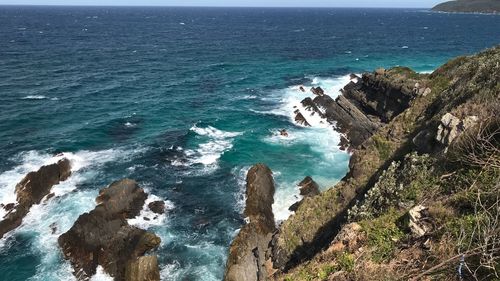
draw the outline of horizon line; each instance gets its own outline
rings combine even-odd
[[[281,8],[285,9],[292,8],[328,9],[328,8],[355,9],[430,9],[433,7],[405,7],[383,6],[379,7],[369,6],[307,6],[226,6],[218,5],[210,6],[188,5],[184,6],[178,5],[136,5],[132,4],[128,5],[120,5],[107,4],[103,5],[69,4],[0,4],[0,6],[21,6],[28,7],[26,6],[39,7],[158,7],[181,8],[275,8]]]

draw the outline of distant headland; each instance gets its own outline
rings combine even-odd
[[[433,11],[445,12],[468,13],[479,13],[500,14],[500,0],[457,0],[453,1],[450,1],[439,4],[432,8]]]

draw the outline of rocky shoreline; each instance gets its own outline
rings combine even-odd
[[[496,164],[500,157],[500,122],[497,115],[500,108],[500,66],[500,46],[473,56],[454,59],[431,74],[419,74],[407,68],[379,69],[361,76],[351,75],[351,82],[342,89],[342,94],[333,100],[320,88],[311,88],[314,98],[306,98],[301,102],[306,110],[325,119],[346,137],[340,144],[352,153],[348,174],[335,187],[318,194],[314,191],[314,181],[307,177],[301,184],[305,190],[312,190],[311,194],[290,208],[296,212],[279,226],[269,239],[274,227],[267,227],[265,235],[256,240],[254,233],[263,228],[251,220],[242,229],[231,245],[225,280],[401,280],[422,280],[426,275],[445,280],[456,278],[474,278],[489,276],[497,265],[500,251],[493,245],[500,242],[499,227],[490,225],[492,244],[481,244],[474,230],[470,230],[470,241],[485,248],[481,254],[488,256],[494,268],[489,270],[475,263],[479,253],[465,250],[456,230],[457,225],[463,228],[470,213],[480,216],[499,216],[495,214],[478,212],[477,202],[464,200],[476,209],[468,209],[456,204],[456,198],[470,193],[469,178],[481,192],[499,194],[500,172]],[[455,251],[467,257],[464,262],[479,269],[456,276],[455,263],[441,261],[455,261],[460,255],[453,256]],[[247,180],[247,197],[252,198],[263,196],[253,192],[262,192],[269,196],[266,188],[250,188]],[[307,114],[297,111],[295,120],[302,125],[307,124]],[[444,242],[453,250],[449,252],[438,251]],[[480,185],[476,180],[484,173],[489,175]],[[493,208],[498,200],[487,203]],[[489,148],[477,150],[477,146]],[[247,208],[259,209],[247,204]],[[273,217],[266,212],[265,217]]]

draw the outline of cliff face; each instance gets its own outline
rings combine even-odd
[[[367,74],[346,86],[342,95],[336,101],[324,95],[304,101],[311,111],[317,111],[351,136],[350,131],[367,128],[355,144],[351,139],[350,148],[353,152],[350,162],[350,172],[340,183],[317,196],[304,198],[294,214],[279,227],[266,251],[273,264],[268,271],[268,279],[285,280],[387,280],[436,278],[442,280],[489,278],[499,269],[500,247],[500,228],[498,223],[500,200],[500,120],[497,115],[500,110],[500,46],[473,56],[456,58],[429,75],[420,75],[406,68],[396,68]],[[471,270],[464,270],[457,276],[457,266]]]
[[[448,12],[473,13],[500,13],[500,1],[496,0],[459,0],[457,1],[452,1],[446,2],[439,4],[432,8],[433,11]]]

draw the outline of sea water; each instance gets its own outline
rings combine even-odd
[[[62,257],[56,238],[71,227],[80,214],[92,210],[99,190],[114,181],[124,178],[135,179],[150,195],[150,200],[166,200],[167,214],[156,217],[145,210],[129,223],[155,232],[163,240],[157,252],[163,280],[218,280],[222,278],[229,244],[245,221],[243,217],[246,172],[254,163],[265,163],[272,169],[277,189],[273,209],[278,223],[290,215],[289,206],[301,198],[296,184],[309,174],[318,182],[322,190],[330,188],[348,172],[349,154],[338,149],[339,136],[330,126],[315,116],[305,115],[312,127],[299,126],[293,122],[294,110],[301,109],[300,100],[313,94],[307,89],[319,86],[334,98],[348,81],[350,73],[360,73],[382,67],[404,65],[428,73],[454,56],[473,53],[500,43],[500,16],[443,14],[411,9],[298,9],[62,7],[28,7],[0,6],[0,203],[15,202],[14,187],[28,172],[67,156],[73,162],[73,176],[53,188],[56,196],[44,204],[33,206],[20,227],[0,240],[0,280],[72,280],[71,267]],[[101,267],[92,280],[110,280]],[[277,133],[285,128],[290,135],[284,138]]]

